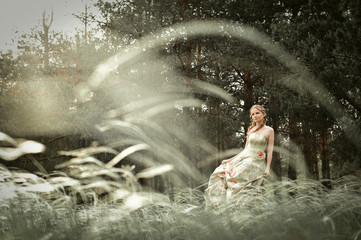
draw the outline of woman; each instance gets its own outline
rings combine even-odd
[[[252,123],[247,132],[247,139],[245,149],[237,155],[228,160],[224,160],[220,166],[216,168],[210,177],[206,194],[209,199],[213,204],[218,205],[225,200],[230,200],[240,193],[251,187],[256,187],[260,185],[264,176],[269,176],[273,150],[274,140],[274,129],[266,125],[265,110],[261,105],[253,105],[250,110],[250,115]],[[267,154],[265,154],[266,148],[267,150]]]

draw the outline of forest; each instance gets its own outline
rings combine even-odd
[[[0,236],[9,239],[215,239],[361,239],[361,205],[358,200],[361,193],[361,96],[361,0],[324,1],[304,0],[218,1],[188,0],[129,0],[115,1],[97,0],[92,2],[99,14],[88,13],[86,4],[83,13],[74,15],[84,26],[73,35],[52,30],[53,12],[43,12],[38,26],[17,38],[17,51],[0,51],[0,175],[1,211]],[[204,200],[204,192],[209,176],[222,160],[237,154],[245,146],[247,129],[250,124],[249,110],[255,103],[265,107],[267,124],[275,130],[275,142],[270,175],[267,179],[262,193],[251,193],[240,201],[209,211]]]

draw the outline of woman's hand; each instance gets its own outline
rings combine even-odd
[[[222,163],[223,164],[230,162],[232,159],[231,157],[231,159],[223,160]]]
[[[270,170],[268,169],[266,169],[264,173],[264,176],[270,176]]]

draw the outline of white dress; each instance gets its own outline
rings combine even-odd
[[[263,134],[251,133],[249,136],[247,147],[237,155],[231,158],[229,162],[223,163],[215,169],[213,173],[211,174],[206,192],[207,199],[214,204],[218,204],[236,197],[236,195],[245,192],[245,190],[259,186],[262,182],[266,164],[265,159],[265,151],[267,147],[267,139]]]

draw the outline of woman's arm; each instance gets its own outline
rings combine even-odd
[[[238,154],[235,156],[229,159],[223,160],[222,163],[223,164],[227,163],[231,161],[241,153]],[[248,143],[248,135],[247,135],[245,147],[247,147]]]
[[[273,128],[270,128],[268,136],[267,158],[267,162],[265,172],[265,176],[270,175],[270,168],[272,160],[273,149],[274,145],[274,132]]]
[[[248,146],[249,136],[248,132],[247,134],[246,141],[245,148]]]

